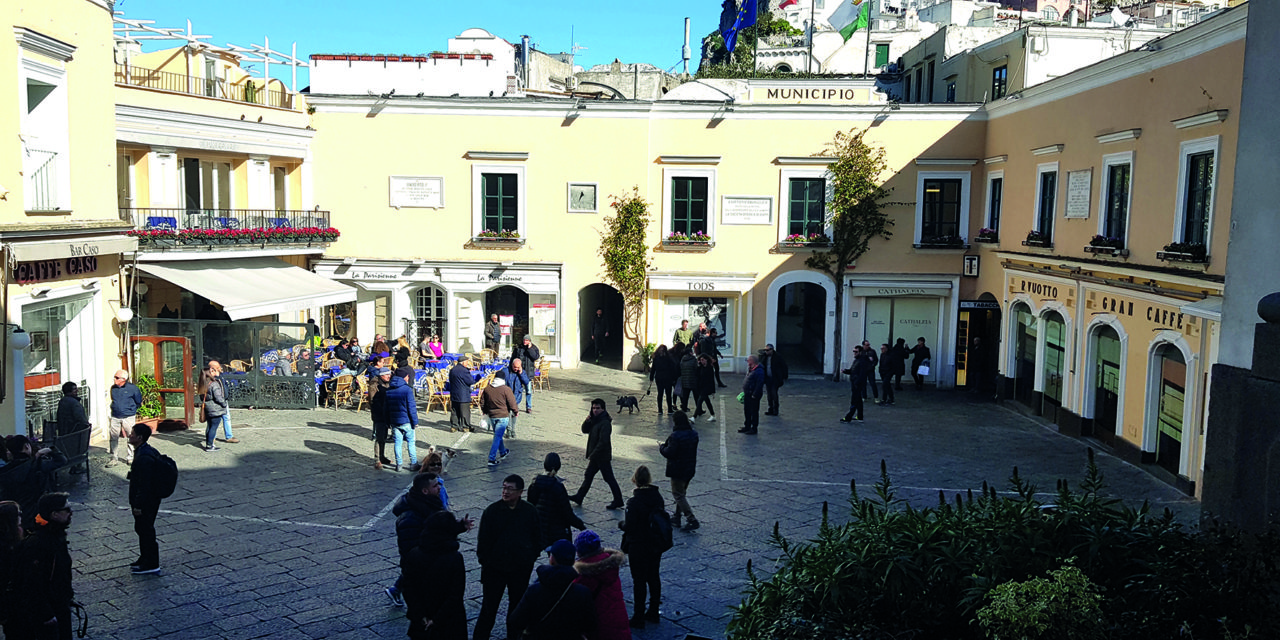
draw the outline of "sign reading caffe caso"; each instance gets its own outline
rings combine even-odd
[[[13,280],[20,284],[27,284],[58,280],[65,278],[83,278],[99,276],[99,258],[95,256],[85,256],[51,260],[43,260],[17,263],[13,270]]]

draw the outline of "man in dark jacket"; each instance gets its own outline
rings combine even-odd
[[[624,506],[621,490],[616,480],[612,466],[611,427],[612,422],[603,399],[592,399],[590,413],[581,426],[581,432],[588,435],[585,457],[588,461],[583,482],[575,494],[568,499],[572,502],[581,505],[592,484],[595,475],[599,472],[612,491],[613,501],[605,508],[610,509],[619,509]]]
[[[672,523],[673,528],[680,528],[682,515],[687,514],[688,523],[683,530],[690,533],[701,526],[692,511],[686,497],[689,484],[696,472],[697,452],[699,441],[699,434],[693,428],[686,414],[679,412],[673,415],[674,422],[673,431],[665,442],[660,444],[659,450],[662,456],[667,459],[666,476],[671,479],[671,491],[676,506]]]
[[[717,328],[710,328],[707,335],[703,338],[699,340],[699,354],[707,356],[710,358],[718,387],[723,388],[728,386],[722,380],[720,374],[720,367],[719,360],[722,356],[718,349],[718,343],[719,337]]]
[[[540,526],[536,509],[522,498],[524,482],[521,476],[513,474],[505,478],[502,485],[502,498],[486,508],[482,515],[477,541],[476,550],[481,567],[482,605],[474,629],[473,640],[488,640],[493,628],[503,592],[508,594],[508,612],[514,612],[528,585],[528,579],[539,554]]]
[[[485,326],[484,330],[485,338],[485,347],[496,352],[499,346],[501,338],[501,327],[497,313],[491,314],[489,322]]]
[[[764,372],[764,378],[768,401],[768,408],[765,415],[779,416],[779,408],[778,391],[789,377],[789,370],[785,361],[774,349],[773,344],[767,344],[762,352],[760,360],[761,366]]]
[[[411,640],[423,640],[441,638],[466,638],[467,615],[464,601],[466,586],[466,569],[457,538],[459,527],[452,513],[441,511],[431,515],[427,520],[421,537],[409,553],[405,574],[405,598],[410,625],[408,635]]]
[[[419,544],[428,520],[433,514],[446,510],[440,495],[441,488],[439,477],[434,473],[420,473],[414,477],[410,490],[401,496],[393,506],[392,513],[397,517],[395,526],[401,573],[394,585],[383,590],[395,606],[402,607],[406,605],[402,595],[402,585],[405,580],[405,571],[411,550]],[[457,522],[457,534],[469,531],[474,527],[474,522],[467,516]]]
[[[146,425],[134,424],[129,442],[135,448],[135,461],[128,475],[129,483],[129,502],[135,521],[135,532],[138,536],[140,554],[138,559],[130,568],[135,575],[160,573],[158,544],[156,536],[155,522],[162,499],[156,489],[163,462],[158,451],[148,443],[152,430]]]
[[[67,382],[62,385],[63,396],[59,402],[56,415],[57,425],[57,436],[64,436],[90,427],[83,405],[78,396],[78,386],[73,382]]]
[[[893,367],[893,363],[890,352],[890,347],[887,343],[881,344],[881,354],[879,358],[878,370],[884,389],[882,399],[878,402],[883,406],[895,404],[895,396],[892,384]]]
[[[868,340],[864,340],[861,344],[864,356],[869,356],[872,368],[871,374],[867,376],[866,385],[870,387],[871,393],[869,396],[865,393],[866,387],[863,388],[864,400],[869,399],[875,400],[878,404],[880,396],[876,380],[876,372],[878,368],[880,358]]]
[[[745,377],[742,389],[744,409],[744,427],[738,430],[739,433],[753,435],[758,433],[760,399],[765,391],[765,375],[757,355],[750,355],[748,359],[748,372]]]
[[[420,468],[417,459],[415,433],[418,422],[416,399],[410,382],[415,374],[413,368],[403,367],[393,373],[388,389],[384,392],[386,396],[385,405],[386,424],[390,426],[394,439],[394,470],[398,471],[402,463],[402,442],[407,444],[410,468],[414,472]]]
[[[688,413],[688,400],[695,390],[697,385],[697,357],[692,346],[683,348],[679,364],[680,374],[679,379],[681,389],[680,393],[681,411]]]
[[[664,345],[659,345],[654,352],[650,367],[650,380],[656,383],[658,388],[658,395],[657,402],[659,416],[664,415],[664,398],[666,403],[666,410],[673,413],[677,410],[674,404],[673,391],[679,376],[679,364],[672,355],[679,353],[679,347],[670,350]]]
[[[510,360],[521,360],[522,369],[527,379],[524,391],[525,413],[532,413],[531,405],[532,397],[532,381],[535,377],[537,361],[542,357],[539,348],[533,343],[530,335],[524,335],[520,345],[515,345]]]
[[[918,344],[909,351],[912,357],[911,368],[911,374],[914,378],[916,391],[923,390],[925,377],[919,373],[920,367],[930,361],[931,357],[930,349],[926,345],[926,341],[924,337],[919,337],[917,343]]]
[[[557,452],[550,452],[544,458],[544,469],[547,473],[538,475],[530,485],[528,491],[528,500],[537,509],[541,526],[541,536],[540,545],[550,546],[556,540],[571,540],[570,526],[582,530],[588,527],[573,510],[570,504],[567,491],[558,475],[561,465],[561,460]]]
[[[70,523],[72,514],[67,493],[49,493],[38,500],[38,524],[19,546],[14,567],[13,582],[16,601],[12,610],[20,618],[21,638],[71,640],[72,636],[71,602],[74,596],[72,585],[72,568],[66,533]]]
[[[905,345],[905,338],[898,338],[890,351],[889,359],[892,360],[895,389],[898,391],[904,390],[901,383],[901,377],[906,373],[906,366],[905,361],[910,358],[910,352]]]
[[[31,442],[26,436],[19,435],[6,438],[5,444],[8,449],[10,459],[9,463],[0,469],[0,497],[18,503],[22,513],[22,522],[24,529],[30,531],[34,524],[37,513],[38,501],[49,487],[54,470],[66,464],[66,457],[60,451],[46,447],[33,451]]]
[[[387,442],[390,428],[386,421],[386,392],[390,387],[390,381],[393,373],[389,368],[381,367],[374,371],[374,375],[369,388],[369,402],[375,448],[375,469],[382,469],[384,465],[392,464],[390,460],[385,457],[385,446]]]
[[[860,345],[855,345],[854,350],[854,362],[850,368],[842,371],[850,377],[851,391],[851,403],[849,411],[840,421],[847,423],[854,421],[863,421],[864,412],[863,393],[866,383],[866,377],[873,374],[873,368],[870,357]]]
[[[594,354],[595,362],[599,363],[603,352],[605,339],[609,334],[607,325],[602,308],[597,308],[592,320],[590,336],[591,341],[589,346]],[[586,360],[585,353],[583,359]]]
[[[589,636],[595,626],[595,606],[592,591],[582,584],[573,583],[579,574],[574,570],[575,548],[568,540],[557,540],[547,548],[549,564],[537,567],[537,580],[529,587],[518,605],[507,621],[507,639],[529,638],[533,640],[556,640]]]
[[[129,431],[135,422],[137,413],[144,402],[141,393],[136,385],[129,381],[129,373],[124,370],[119,370],[114,374],[113,385],[110,389],[109,447],[113,458],[105,465],[109,467],[120,463],[121,454],[119,448],[119,440],[127,441],[130,435]],[[125,460],[128,465],[132,463],[134,451],[126,445],[127,449]]]
[[[474,431],[471,422],[471,388],[474,383],[474,379],[471,372],[472,363],[468,358],[460,361],[451,368],[448,375],[448,384],[452,409],[450,417],[450,423],[451,431]]]

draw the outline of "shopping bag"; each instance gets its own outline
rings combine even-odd
[[[745,392],[740,392],[737,397],[737,401],[741,404],[745,404]]]
[[[930,371],[930,361],[926,358],[918,368],[917,373],[921,376],[925,376],[929,375]]]

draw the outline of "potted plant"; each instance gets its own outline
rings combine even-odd
[[[711,241],[710,237],[705,232],[697,231],[691,234],[686,234],[682,232],[671,232],[662,242],[667,245],[685,246],[696,245],[709,245]]]
[[[987,243],[998,243],[998,233],[995,229],[985,228],[980,229],[977,235],[974,239],[974,242]]]
[[[153,375],[144,374],[137,377],[136,382],[143,399],[142,403],[138,408],[136,416],[138,421],[149,425],[154,430],[158,423],[165,415],[162,399],[158,391],[159,387]]]
[[[1124,238],[1111,236],[1096,235],[1091,238],[1088,246],[1084,248],[1085,252],[1096,254],[1128,255],[1128,251],[1124,248],[1125,242]]]
[[[1171,261],[1198,263],[1204,263],[1208,260],[1206,244],[1198,242],[1174,242],[1164,246],[1163,250],[1157,253],[1157,259]]]
[[[825,246],[830,244],[830,239],[825,233],[812,233],[807,235],[803,234],[789,234],[783,241],[783,245],[789,247]]]
[[[519,233],[509,230],[488,230],[486,229],[475,235],[473,240],[479,242],[512,243],[519,243],[521,240]]]
[[[942,235],[921,239],[920,243],[915,246],[918,248],[965,248],[965,239],[955,235]]]
[[[1047,233],[1037,230],[1032,230],[1027,235],[1022,244],[1026,246],[1052,248],[1051,239]]]

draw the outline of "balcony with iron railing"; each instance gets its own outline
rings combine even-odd
[[[28,147],[24,149],[27,157],[24,181],[24,203],[26,211],[56,211],[60,209],[58,191],[57,158],[59,154],[55,151],[35,149]]]
[[[224,79],[202,77],[150,69],[130,65],[116,64],[115,73],[116,84],[198,96],[293,110],[299,104],[294,93],[286,91],[268,89],[261,79],[247,78],[234,83]]]
[[[317,210],[205,209],[185,208],[121,208],[121,218],[132,222],[134,229],[127,234],[138,238],[140,251],[171,251],[210,250],[215,247],[237,246],[242,248],[305,247],[324,246],[338,238],[340,233],[330,226],[330,212]]]

